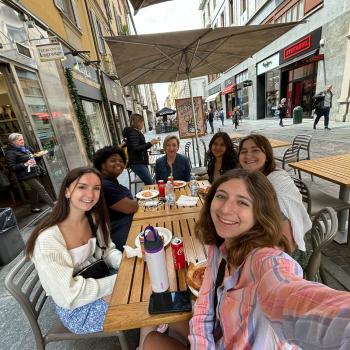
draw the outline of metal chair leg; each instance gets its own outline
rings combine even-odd
[[[120,332],[118,335],[118,339],[122,350],[129,350],[129,349],[126,339],[124,332]]]

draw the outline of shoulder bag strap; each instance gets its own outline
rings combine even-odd
[[[97,227],[94,222],[92,217],[91,213],[86,213],[87,218],[92,232],[92,236],[96,238],[96,243],[98,247],[102,250],[102,255],[103,257],[104,252],[106,248],[105,246],[100,246],[98,238],[96,232],[97,234]]]
[[[216,317],[216,310],[218,301],[217,298],[217,290],[222,283],[224,278],[225,273],[226,261],[225,259],[221,259],[221,261],[219,265],[217,276],[215,284],[214,295],[214,306],[213,304],[214,310],[214,314],[213,323],[214,327],[213,331],[214,339],[217,340],[221,337],[222,333],[221,326],[219,325],[215,329]]]

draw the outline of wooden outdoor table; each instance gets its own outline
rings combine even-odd
[[[197,203],[195,206],[187,207],[179,206],[175,204],[171,205],[163,204],[155,208],[148,208],[142,207],[141,202],[137,211],[133,216],[133,220],[143,220],[143,219],[160,217],[174,215],[184,214],[192,212],[199,212],[203,205],[203,199],[200,195]],[[190,191],[188,183],[185,187],[178,189],[174,189],[176,200],[182,195],[190,196]],[[210,183],[206,180],[202,181],[197,181],[199,184],[199,186],[204,188],[210,186]],[[158,185],[148,185],[144,186],[144,190],[151,189],[158,189]]]
[[[268,138],[272,148],[286,147],[290,145],[290,143],[286,141],[279,140],[270,138]],[[229,136],[232,140],[232,138],[241,139],[249,135],[247,134],[240,134],[236,132],[230,132],[232,133],[228,133]]]
[[[108,332],[131,329],[147,326],[153,326],[165,323],[171,323],[190,319],[192,312],[171,313],[152,315],[148,315],[148,305],[151,292],[151,288],[149,276],[146,264],[141,258],[127,258],[124,252],[104,324],[104,331]],[[134,247],[136,236],[148,225],[159,226],[167,228],[176,236],[183,238],[185,255],[187,261],[191,259],[203,260],[207,258],[207,254],[206,247],[201,244],[194,236],[194,225],[199,216],[199,212],[173,216],[133,221],[128,235],[127,245]],[[170,243],[165,249],[166,253],[167,266],[170,285],[169,291],[187,290],[185,279],[186,270],[175,271],[174,267]]]
[[[334,183],[340,185],[339,198],[344,201],[349,202],[350,188],[350,154],[339,155],[309,160],[304,160],[297,162],[289,163],[288,165],[293,168],[313,175]],[[346,237],[346,209],[338,213],[338,228],[341,237],[337,240],[343,241]]]

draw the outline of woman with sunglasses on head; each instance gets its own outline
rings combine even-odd
[[[251,349],[262,350],[283,349],[287,350],[308,349],[348,349],[350,344],[350,315],[349,308],[350,296],[348,292],[336,291],[324,285],[304,280],[301,267],[287,254],[289,250],[287,241],[281,230],[280,211],[275,192],[271,184],[262,173],[236,169],[225,173],[215,181],[210,189],[195,229],[195,233],[202,243],[208,245],[208,259],[203,281],[190,323],[189,341],[191,350],[203,349],[236,350]],[[188,349],[189,345],[184,345],[174,338],[153,332],[145,339],[144,350],[161,349]]]
[[[120,251],[124,250],[123,246],[125,245],[134,214],[138,208],[138,203],[136,199],[134,199],[130,190],[118,182],[117,177],[125,170],[126,157],[123,149],[113,146],[106,146],[95,153],[93,157],[93,165],[103,174],[102,186],[109,213],[111,224],[111,237],[113,242]]]
[[[53,210],[34,230],[27,243],[26,253],[34,263],[41,283],[48,296],[52,297],[57,314],[64,326],[72,332],[78,334],[98,332],[102,331],[105,315],[108,307],[109,297],[112,292],[116,278],[115,274],[100,279],[84,278],[76,273],[102,257],[109,268],[115,271],[119,266],[122,253],[116,249],[110,238],[108,223],[108,212],[105,204],[102,189],[102,176],[95,168],[83,167],[71,170],[64,179],[60,191],[57,203]]]
[[[234,149],[233,144],[228,134],[224,132],[217,132],[212,138],[209,144],[208,159],[207,170],[210,184],[226,171],[232,169],[237,168],[238,164],[237,154]]]
[[[289,240],[290,247],[293,252],[297,248],[302,251],[306,251],[304,237],[305,233],[311,229],[311,221],[302,201],[302,197],[289,174],[285,170],[277,168],[275,162],[271,145],[268,139],[262,135],[256,134],[252,134],[247,136],[240,141],[239,150],[238,154],[240,166],[244,169],[251,171],[260,171],[268,178],[275,190],[281,211],[281,220],[283,232]]]

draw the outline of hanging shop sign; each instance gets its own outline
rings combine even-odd
[[[57,60],[63,59],[65,57],[64,54],[61,44],[58,42],[54,42],[56,43],[44,44],[36,45],[38,52],[39,57],[42,62]]]
[[[318,29],[299,39],[288,46],[279,51],[279,61],[280,65],[286,62],[288,62],[297,58],[304,55],[309,52],[312,53],[319,47],[319,43],[321,38],[321,28]]]
[[[252,80],[244,80],[242,84],[243,84],[243,88],[244,87],[252,86],[253,84]]]
[[[256,67],[257,69],[257,75],[259,75],[278,67],[279,63],[279,53],[277,53],[273,55],[258,63]]]

